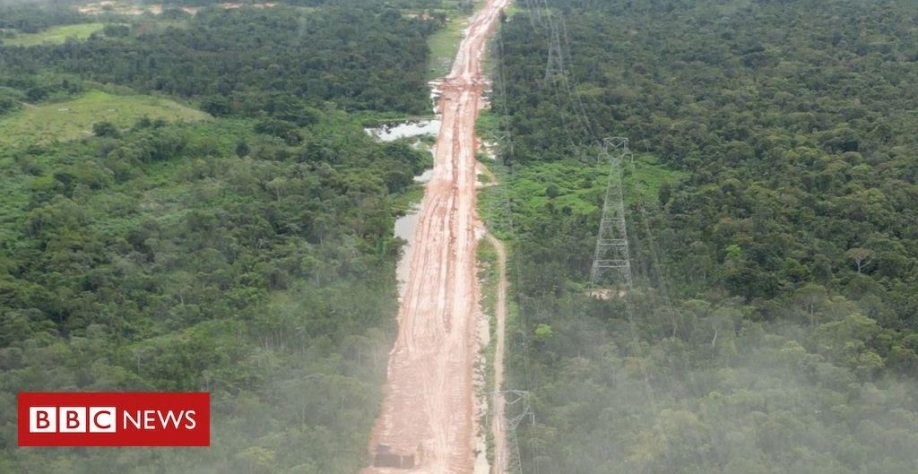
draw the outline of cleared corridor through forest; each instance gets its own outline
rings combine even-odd
[[[473,372],[478,344],[476,323],[480,313],[476,255],[478,219],[476,213],[476,122],[486,86],[481,67],[487,38],[510,0],[489,0],[473,17],[459,48],[451,73],[439,83],[442,123],[436,146],[434,176],[427,186],[410,255],[410,269],[398,316],[398,336],[390,357],[382,412],[373,429],[370,448],[370,455],[391,454],[393,458],[410,458],[410,469],[370,466],[361,473],[409,472],[437,474],[469,474],[473,472],[476,425],[473,402],[474,395]]]

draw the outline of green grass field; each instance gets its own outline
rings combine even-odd
[[[3,45],[9,45],[32,46],[46,43],[55,44],[61,44],[65,42],[68,37],[73,37],[79,40],[85,40],[93,33],[101,30],[105,27],[103,23],[88,23],[81,24],[58,26],[52,27],[40,33],[32,34],[20,34],[13,38],[3,40]]]
[[[656,156],[650,154],[642,153],[634,156],[634,164],[625,163],[623,178],[626,193],[631,195],[630,199],[642,198],[650,202],[656,202],[661,187],[664,181],[674,185],[688,177],[688,173],[670,168],[659,164]]]
[[[0,148],[13,148],[30,145],[73,140],[90,135],[94,123],[107,120],[119,127],[131,126],[135,120],[144,116],[154,119],[195,121],[210,118],[208,114],[182,105],[170,100],[144,95],[114,95],[99,91],[93,91],[73,100],[36,106],[28,106],[13,114],[0,118]]]
[[[479,137],[483,138],[485,140],[491,140],[500,133],[500,118],[499,114],[492,111],[492,109],[486,109],[480,111],[478,119],[476,123],[476,131]]]
[[[588,215],[596,210],[601,204],[609,178],[610,166],[609,162],[595,163],[581,163],[572,161],[545,163],[519,171],[513,184],[513,195],[528,197],[522,201],[530,209],[526,212],[535,215],[540,213],[548,201],[552,199],[556,208],[569,207],[576,214]],[[641,154],[636,156],[633,164],[629,162],[623,163],[623,179],[624,197],[627,205],[641,199],[645,203],[655,203],[663,181],[674,185],[685,178],[685,173],[659,165],[652,155]],[[557,198],[548,198],[546,190],[552,185],[557,189]]]
[[[449,19],[446,25],[428,38],[428,42],[431,52],[428,71],[428,80],[440,78],[446,76],[449,72],[458,49],[458,45],[462,38],[462,33],[468,22],[468,18],[462,14],[457,12],[451,11],[449,14]]]

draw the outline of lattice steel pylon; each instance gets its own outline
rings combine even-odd
[[[505,433],[508,439],[509,458],[506,463],[504,472],[508,474],[523,474],[517,430],[522,421],[528,418],[530,423],[534,423],[534,413],[531,408],[530,395],[529,391],[511,390],[504,390],[506,391],[494,392],[495,403],[498,398],[496,395],[501,394],[503,395],[505,407],[504,417],[505,427]],[[508,413],[509,408],[519,406],[519,412],[510,417]]]
[[[603,211],[591,272],[590,289],[595,290],[606,281],[601,279],[606,270],[615,270],[620,278],[618,283],[623,284],[627,290],[632,287],[632,276],[623,197],[622,172],[622,163],[625,158],[633,160],[633,156],[629,148],[628,138],[620,137],[604,139],[600,157],[609,160],[611,167],[607,189],[604,202]]]

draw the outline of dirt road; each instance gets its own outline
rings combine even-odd
[[[476,275],[476,227],[480,225],[476,215],[475,162],[476,141],[475,125],[486,83],[480,72],[487,36],[496,24],[500,12],[511,0],[486,0],[486,4],[473,18],[459,49],[451,72],[440,85],[441,128],[436,145],[434,176],[427,186],[420,213],[410,257],[410,270],[398,316],[399,333],[390,357],[384,403],[371,438],[370,454],[386,453],[383,464],[401,463],[406,469],[373,466],[363,469],[362,474],[405,472],[437,474],[472,474],[475,427],[472,376],[477,345],[475,324],[479,311],[479,294]]]

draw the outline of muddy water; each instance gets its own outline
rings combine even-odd
[[[367,133],[379,139],[384,142],[388,142],[400,139],[420,136],[425,135],[431,135],[435,136],[439,133],[440,125],[440,120],[426,120],[414,122],[406,122],[395,124],[389,124],[383,127],[364,129]]]
[[[397,264],[396,273],[400,300],[407,280],[410,266],[409,257],[413,241],[414,232],[417,225],[420,203],[415,203],[405,215],[396,220],[394,227],[394,235],[408,242],[403,247],[402,255]],[[384,142],[389,142],[404,138],[411,138],[429,135],[435,136],[439,133],[440,125],[440,120],[425,120],[423,121],[394,123],[378,128],[370,128],[364,129],[366,133]],[[420,175],[414,177],[414,181],[418,183],[426,183],[433,178],[433,169],[427,169]],[[430,147],[431,154],[435,153],[435,147]],[[413,146],[418,147],[418,141]]]
[[[397,264],[396,271],[400,300],[403,293],[405,284],[407,280],[410,266],[410,261],[409,256],[412,248],[414,232],[418,222],[418,216],[420,208],[420,203],[416,203],[410,208],[406,214],[395,221],[394,230],[394,235],[407,241],[402,250],[402,254]],[[413,177],[416,182],[425,183],[431,180],[433,176],[433,170],[429,169],[424,171],[421,175]]]
[[[419,205],[415,204],[407,214],[396,220],[394,228],[394,233],[396,237],[406,240],[407,242],[402,248],[402,253],[397,264],[396,273],[398,283],[399,299],[401,299],[408,276],[410,266],[410,262],[408,256],[410,255],[413,241],[413,235],[418,221]]]

